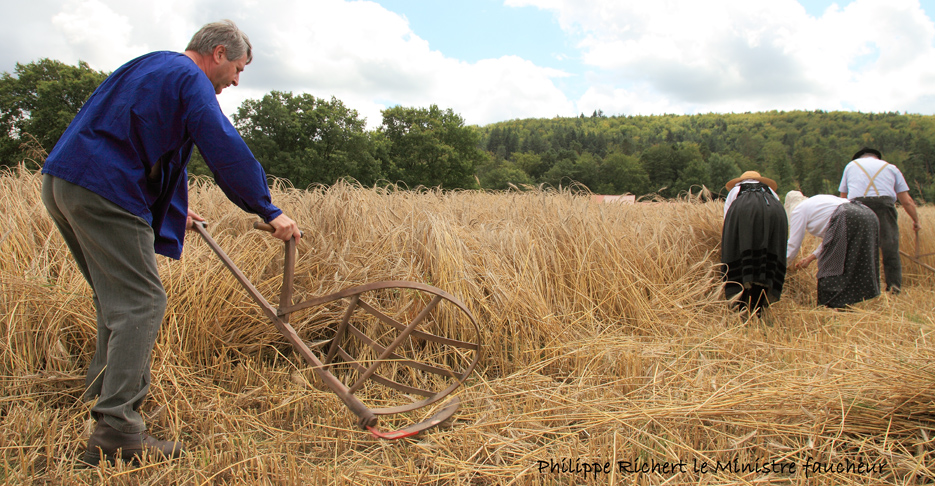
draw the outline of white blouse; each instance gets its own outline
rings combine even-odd
[[[830,223],[830,218],[839,205],[849,201],[846,199],[830,195],[816,195],[807,199],[794,208],[789,217],[790,224],[787,248],[787,262],[792,262],[799,252],[806,231],[814,236],[823,239]],[[813,253],[817,257],[822,249],[823,241]]]

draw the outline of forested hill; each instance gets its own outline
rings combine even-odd
[[[909,114],[806,111],[778,112],[762,113],[642,116],[605,116],[599,112],[575,118],[529,119],[507,121],[481,127],[481,145],[490,155],[488,163],[478,169],[482,185],[494,187],[516,182],[557,184],[575,180],[587,185],[594,192],[606,194],[634,193],[640,195],[654,192],[667,197],[675,196],[695,185],[705,185],[717,194],[726,182],[746,170],[755,170],[778,181],[781,192],[798,188],[808,195],[823,193],[836,194],[843,169],[854,153],[864,146],[876,148],[901,169],[915,198],[935,201],[935,117]]]
[[[917,201],[935,201],[935,117],[895,113],[807,112],[642,116],[605,116],[598,110],[589,117],[513,120],[480,127],[467,125],[451,108],[394,106],[382,111],[382,124],[371,130],[355,110],[336,98],[323,99],[307,93],[272,92],[260,99],[244,101],[232,121],[268,174],[291,181],[298,188],[350,178],[366,186],[397,183],[402,187],[483,188],[488,189],[581,183],[594,193],[650,195],[672,197],[705,186],[718,195],[727,181],[751,169],[778,181],[781,193],[797,188],[808,194],[836,193],[843,168],[862,146],[875,147],[902,170]],[[0,165],[40,164],[93,90],[108,76],[83,63],[73,66],[47,58],[27,64],[17,64],[14,73],[0,73]],[[188,168],[194,174],[210,174],[207,164],[196,154]]]

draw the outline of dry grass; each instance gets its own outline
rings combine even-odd
[[[12,484],[734,484],[931,484],[935,470],[935,276],[904,260],[905,286],[900,297],[885,295],[845,313],[815,308],[814,269],[789,275],[783,299],[762,318],[744,319],[723,303],[717,271],[722,205],[687,200],[670,204],[598,205],[565,191],[502,194],[376,191],[345,185],[308,191],[276,187],[273,199],[307,231],[297,266],[299,296],[319,295],[372,280],[405,279],[433,284],[464,299],[480,322],[486,357],[468,383],[456,392],[463,404],[451,428],[434,429],[412,440],[380,441],[354,428],[354,417],[296,356],[202,241],[190,233],[182,261],[159,260],[170,303],[154,356],[152,394],[144,409],[154,435],[184,439],[192,453],[176,462],[80,469],[75,465],[89,433],[88,405],[80,400],[84,371],[94,349],[94,316],[88,288],[41,204],[38,175],[22,171],[0,174],[0,482]],[[278,293],[281,243],[249,229],[253,219],[229,203],[215,185],[197,181],[191,191],[192,206],[210,220],[213,235],[267,297]],[[341,310],[325,307],[296,320],[300,333],[315,334]],[[610,462],[612,471],[596,474],[540,471],[540,460],[568,466]],[[641,473],[621,471],[616,462],[685,462],[684,470]],[[877,471],[805,472],[805,463],[874,465]],[[935,209],[922,208],[924,253],[935,251]],[[695,470],[715,462],[761,466],[760,472]],[[763,463],[788,465],[784,473],[763,473]],[[904,226],[903,245],[914,251],[910,233]],[[448,329],[456,339],[464,329]]]

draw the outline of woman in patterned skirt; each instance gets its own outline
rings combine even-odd
[[[776,182],[753,171],[747,171],[739,177],[728,182],[725,187],[730,191],[725,202],[724,223],[722,231],[721,260],[725,268],[725,294],[728,299],[738,298],[735,303],[740,309],[758,313],[763,308],[780,299],[786,271],[786,245],[788,228],[786,214],[775,191],[777,187]]]
[[[818,195],[808,198],[798,191],[790,191],[786,196],[785,206],[790,222],[787,261],[793,261],[798,253],[806,231],[823,240],[815,252],[797,262],[793,268],[805,268],[814,260],[818,259],[818,286],[817,299],[819,304],[832,308],[842,308],[879,295],[879,254],[878,247],[879,223],[873,211],[858,202],[850,202],[846,199],[829,195]]]

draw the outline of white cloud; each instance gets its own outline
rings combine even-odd
[[[14,15],[20,22],[33,22],[33,29],[23,29],[8,19],[0,21],[0,40],[14,42],[18,52],[0,56],[6,71],[12,70],[13,61],[26,63],[47,56],[71,63],[84,60],[97,70],[112,71],[128,60],[152,50],[182,50],[195,30],[205,23],[227,17],[232,19],[251,37],[256,56],[241,78],[241,86],[225,90],[218,98],[225,113],[232,114],[245,99],[260,97],[273,90],[307,93],[327,100],[333,95],[368,119],[371,128],[381,123],[380,110],[395,105],[426,107],[431,104],[452,109],[472,124],[486,124],[504,119],[534,116],[574,115],[574,106],[552,81],[567,74],[512,56],[467,63],[443,55],[412,31],[406,18],[369,1],[317,0],[313,2],[302,0],[168,0],[157,2],[127,2],[123,0],[40,0],[41,8],[16,2]]]
[[[226,113],[233,113],[245,99],[261,97],[272,90],[308,93],[327,100],[333,95],[368,119],[369,127],[380,125],[380,110],[393,105],[451,108],[474,125],[514,118],[568,116],[600,109],[607,113],[682,113],[809,109],[847,109],[933,113],[935,98],[929,94],[935,78],[935,27],[916,0],[855,0],[842,7],[833,4],[818,18],[811,16],[795,0],[587,0],[504,0],[505,6],[532,6],[551,11],[580,55],[561,61],[564,67],[583,63],[588,73],[575,73],[542,67],[512,54],[470,63],[445,56],[412,30],[406,18],[371,1],[319,0],[163,0],[155,3],[118,0],[32,0],[6,4],[0,20],[0,70],[12,71],[14,62],[29,63],[45,56],[72,64],[83,59],[96,69],[108,71],[149,50],[182,50],[195,30],[210,21],[229,17],[248,33],[255,46],[255,58],[241,78],[241,86],[224,91],[218,99]],[[571,100],[562,86],[579,90]]]
[[[578,38],[584,61],[602,75],[579,101],[579,111],[588,112],[595,108],[639,106],[642,113],[770,110],[775,109],[856,109],[866,111],[917,111],[931,104],[925,94],[935,74],[935,28],[916,0],[856,0],[843,8],[833,5],[818,18],[810,17],[801,5],[792,0],[751,1],[747,0],[671,0],[655,2],[604,0],[581,2],[574,0],[506,0],[507,5],[530,6],[553,10],[564,30]]]
[[[109,66],[118,65],[141,52],[147,50],[146,46],[130,46],[130,36],[132,29],[128,18],[117,13],[99,0],[70,0],[65,2],[63,9],[51,18],[51,23],[81,60],[92,60],[97,64]]]
[[[256,64],[265,64],[259,75],[266,86],[279,85],[281,90],[305,91],[322,98],[336,97],[368,118],[369,126],[378,125],[381,119],[379,110],[394,105],[425,107],[434,103],[443,108],[451,108],[469,123],[484,124],[509,118],[561,114],[574,115],[574,107],[551,80],[567,74],[555,70],[538,67],[528,61],[512,56],[469,63],[446,57],[413,32],[405,18],[371,2],[346,2],[338,0],[324,0],[311,5],[297,0],[279,2],[280,6],[289,6],[292,13],[286,20],[254,22],[268,47],[258,49]],[[249,71],[245,78],[256,74]]]

